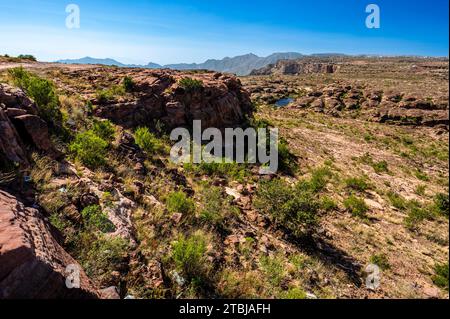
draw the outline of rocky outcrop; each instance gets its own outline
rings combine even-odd
[[[301,60],[280,60],[275,64],[271,64],[263,68],[256,70],[252,71],[250,75],[296,75],[301,74],[324,73],[332,73],[336,72],[338,68],[335,64],[323,62],[313,62]]]
[[[166,70],[151,71],[147,70],[135,70],[131,73],[121,75],[117,74],[119,80],[124,76],[130,76],[135,83],[135,91],[131,95],[122,97],[116,101],[108,102],[93,100],[96,105],[95,116],[109,119],[117,124],[127,127],[136,127],[142,125],[150,125],[156,121],[162,122],[167,129],[192,125],[192,120],[201,120],[204,126],[222,128],[235,126],[243,122],[252,109],[251,102],[248,93],[243,89],[239,80],[234,76],[215,73],[185,74],[181,72]],[[202,82],[195,88],[186,88],[178,83],[182,78],[191,78]]]
[[[6,160],[19,163],[26,164],[28,163],[27,156],[25,155],[24,146],[18,134],[16,129],[12,123],[5,110],[0,106],[0,156],[4,156]]]
[[[300,95],[287,107],[310,109],[319,112],[323,112],[335,116],[340,116],[350,112],[357,112],[359,116],[368,120],[399,125],[427,126],[449,128],[449,104],[447,96],[439,95],[433,98],[425,97],[419,94],[408,94],[394,90],[383,90],[350,84],[343,81],[327,85],[320,85],[314,89],[310,87],[300,87],[296,92],[292,92],[283,82],[275,79],[270,80],[265,89],[261,91],[261,85],[253,84],[247,87],[253,99],[258,103],[273,104],[280,99],[293,95]]]
[[[22,90],[14,88],[5,84],[0,84],[0,156],[6,157],[7,160],[26,166],[28,165],[28,159],[26,146],[32,146],[38,150],[44,151],[49,155],[56,157],[60,154],[54,148],[51,143],[46,122],[41,119],[37,114],[37,110],[33,101],[26,97]]]
[[[21,201],[4,191],[0,191],[0,299],[26,299],[37,298],[41,299],[54,298],[98,298],[99,294],[89,280],[79,264],[68,254],[64,250],[55,239],[53,231],[41,213],[35,208],[26,207]],[[66,282],[74,270],[79,270],[80,288],[68,288]]]

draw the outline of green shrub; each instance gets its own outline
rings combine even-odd
[[[435,215],[434,211],[433,211],[432,207],[423,207],[418,201],[412,200],[408,202],[407,203],[408,214],[405,220],[406,226],[411,230],[412,230],[416,229],[419,223],[424,220],[429,219],[427,220],[432,219]]]
[[[207,240],[201,232],[197,232],[187,238],[184,236],[180,236],[177,241],[172,243],[172,252],[171,256],[177,270],[180,271],[190,280],[204,276],[207,268],[206,266]]]
[[[278,287],[281,283],[285,277],[285,273],[283,259],[279,256],[269,257],[271,256],[262,256],[259,261],[262,269],[271,285]]]
[[[345,180],[345,184],[347,189],[356,191],[361,192],[363,192],[370,188],[370,187],[365,178],[361,177],[351,177],[353,178],[348,178]]]
[[[160,140],[156,138],[154,134],[151,133],[147,127],[139,127],[135,132],[134,137],[135,135],[135,141],[138,146],[143,150],[148,153],[151,154],[151,153],[160,152],[164,150],[164,147]]]
[[[407,202],[403,197],[398,194],[391,191],[387,194],[387,195],[392,205],[396,208],[400,210],[404,210],[408,207],[408,203]]]
[[[189,77],[184,77],[178,81],[178,85],[187,91],[190,92],[203,88],[203,83],[201,80],[193,79]]]
[[[314,193],[317,193],[323,190],[326,186],[332,175],[331,170],[327,167],[322,167],[316,169],[312,171],[311,178],[308,180],[301,181],[298,185],[298,188],[302,190],[303,191],[310,191]]]
[[[97,236],[90,232],[85,232],[81,232],[75,244],[77,250],[75,254],[89,277],[101,281],[103,277],[107,280],[112,271],[116,271],[122,267],[121,265],[125,262],[129,245],[127,241],[120,237],[109,237],[101,233]]]
[[[296,156],[291,153],[287,141],[282,138],[279,139],[278,148],[278,153],[279,169],[287,173],[293,173],[296,169],[297,167]]]
[[[382,254],[378,255],[375,255],[371,256],[370,261],[373,264],[377,265],[380,269],[384,270],[388,270],[390,267],[390,265],[386,255]]]
[[[226,157],[221,159],[217,159],[213,162],[210,163],[203,161],[197,164],[193,163],[188,163],[184,164],[184,169],[189,172],[196,174],[212,176],[219,177],[226,177],[231,178],[238,181],[243,182],[247,180],[246,178],[251,174],[249,170],[249,164],[245,163],[238,163],[234,161],[229,161]]]
[[[255,207],[262,212],[272,217],[275,223],[285,228],[291,232],[296,236],[308,235],[314,230],[318,223],[317,216],[319,205],[317,200],[314,196],[312,192],[303,190],[298,187],[294,188],[288,185],[284,181],[277,179],[270,181],[265,181],[260,184],[257,192],[257,196],[255,202]]]
[[[26,54],[24,55],[22,54],[18,56],[19,59],[23,59],[33,61],[37,61],[37,59],[32,55]]]
[[[124,86],[115,85],[107,89],[99,90],[97,92],[97,97],[98,103],[103,104],[105,104],[115,99],[116,97],[125,95],[126,92]]]
[[[439,193],[434,198],[434,205],[436,213],[440,215],[444,216],[448,218],[449,216],[449,194]]]
[[[366,218],[366,214],[369,209],[364,200],[357,197],[353,195],[352,195],[345,200],[344,201],[344,205],[349,212],[354,216],[362,218]]]
[[[174,192],[168,195],[166,199],[166,203],[168,211],[173,213],[176,212],[182,213],[184,214],[189,213],[193,213],[195,210],[195,205],[193,200],[187,197],[185,193],[181,191],[177,191],[179,192]]]
[[[70,222],[69,222],[62,217],[62,216],[57,213],[52,213],[49,218],[50,224],[52,225],[62,233],[70,226]]]
[[[279,298],[284,299],[293,299],[291,300],[306,299],[307,297],[305,291],[299,288],[295,287],[296,288],[290,288],[289,290],[285,291],[282,292],[279,296]]]
[[[95,134],[99,137],[107,141],[110,141],[114,139],[115,131],[114,125],[108,120],[94,120],[92,129]]]
[[[379,174],[385,172],[389,172],[388,165],[389,164],[385,161],[379,161],[381,162],[373,163],[372,166],[377,174]]]
[[[127,76],[123,79],[123,85],[125,92],[132,92],[134,90],[135,84],[132,78]]]
[[[98,168],[106,163],[105,154],[108,146],[108,142],[107,142],[95,134],[93,131],[89,130],[89,131],[82,132],[77,134],[73,142],[69,146],[69,151],[73,153],[75,158],[80,161],[87,166],[92,169]]]
[[[339,207],[338,206],[334,200],[330,197],[326,196],[321,197],[321,201],[320,205],[321,209],[327,212],[335,210]]]
[[[81,214],[84,220],[85,226],[89,228],[94,228],[106,233],[111,232],[115,230],[115,228],[111,221],[108,218],[106,214],[102,212],[101,207],[97,205],[95,205],[84,208]]]
[[[435,274],[432,276],[432,280],[435,285],[447,291],[449,290],[449,264],[447,263],[445,264],[437,264],[435,267]]]
[[[221,228],[225,227],[224,222],[225,218],[231,213],[236,212],[237,208],[231,205],[227,199],[223,198],[221,188],[212,186],[204,189],[202,193],[203,201],[203,207],[200,213],[200,217],[201,219]]]
[[[424,196],[425,194],[426,189],[426,185],[418,185],[415,190],[415,193],[420,196]]]
[[[39,114],[45,121],[55,128],[61,128],[62,124],[62,115],[59,109],[59,102],[54,85],[49,80],[43,79],[27,71],[21,67],[9,69],[9,73],[13,80],[14,84],[24,90],[27,95],[34,100],[38,108]]]
[[[415,172],[415,175],[419,180],[424,181],[429,181],[429,178],[427,174],[418,170],[418,171]]]

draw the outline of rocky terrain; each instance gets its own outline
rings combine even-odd
[[[33,62],[0,57],[0,298],[387,298],[448,298],[449,223],[448,192],[448,60],[438,59],[363,58],[324,60],[322,66],[307,67],[291,76],[284,72],[239,78],[218,72],[133,69],[87,65],[67,65]],[[188,125],[194,119],[201,119],[205,127],[279,127],[282,139],[279,145],[280,171],[275,175],[261,176],[257,165],[229,163],[190,165],[174,164],[169,160],[170,128]],[[376,264],[380,270],[380,286],[371,290],[366,284],[368,264]],[[66,287],[67,266],[80,269],[80,288],[70,289]],[[329,64],[338,65],[338,73],[319,72]],[[275,107],[277,100],[289,98],[287,107]]]
[[[280,60],[274,64],[270,64],[267,66],[260,69],[253,70],[249,75],[295,75],[317,73],[333,73],[337,71],[338,67],[332,63],[314,62],[310,62],[303,60]]]

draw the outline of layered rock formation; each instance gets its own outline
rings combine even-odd
[[[98,98],[98,92],[80,89],[70,82],[67,90],[75,92],[92,101],[95,107],[94,115],[108,119],[126,128],[133,128],[144,125],[152,125],[154,121],[159,121],[168,129],[181,126],[192,126],[192,119],[201,120],[204,126],[221,128],[239,125],[253,109],[248,93],[243,89],[239,79],[233,76],[219,73],[207,72],[200,73],[192,72],[182,72],[170,70],[116,69],[95,68],[90,70],[82,70],[66,72],[64,76],[80,82],[86,82],[98,87],[116,85],[120,86],[124,77],[130,77],[134,83],[134,88],[132,92],[107,101]],[[201,85],[193,88],[186,88],[178,83],[184,78],[201,81]]]
[[[39,150],[47,152],[50,155],[56,156],[57,152],[53,147],[50,141],[47,124],[37,114],[37,109],[33,101],[28,98],[22,91],[5,84],[0,84],[0,157],[3,156],[7,160],[17,163],[23,166],[28,165],[28,152],[25,146],[31,146]]]
[[[56,241],[52,230],[42,214],[36,209],[27,207],[15,197],[5,192],[0,190],[0,299],[59,298],[98,298],[99,294],[86,276],[81,267]],[[68,288],[66,281],[71,274],[73,269],[79,270],[79,288]]]
[[[287,96],[298,95],[289,106],[295,108],[306,108],[336,116],[340,116],[348,112],[356,111],[363,117],[369,120],[400,125],[441,126],[448,128],[449,124],[449,104],[447,96],[425,97],[419,94],[408,93],[392,90],[385,90],[357,85],[340,81],[329,85],[320,85],[313,89],[307,86],[292,88],[281,80],[273,80],[263,91],[260,84],[253,84],[246,87],[254,100],[258,103],[274,104],[278,100]]]
[[[332,73],[336,72],[338,68],[335,64],[324,62],[316,62],[301,60],[281,60],[274,64],[271,64],[263,68],[256,70],[252,71],[250,75],[296,75],[301,74],[324,73]]]

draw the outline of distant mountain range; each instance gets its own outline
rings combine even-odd
[[[112,66],[113,65],[120,67],[163,68],[183,70],[194,70],[203,69],[221,72],[233,73],[239,75],[249,75],[253,70],[262,68],[270,64],[273,64],[280,60],[286,60],[297,59],[308,56],[299,53],[291,52],[286,53],[275,53],[266,57],[260,57],[254,54],[249,54],[233,57],[227,57],[221,60],[211,59],[199,64],[195,63],[188,64],[188,63],[161,65],[151,62],[146,65],[142,65],[124,64],[113,59],[99,59],[88,57],[70,60],[59,60],[58,63],[73,64],[96,64]],[[339,54],[316,54],[311,56],[334,56]]]

